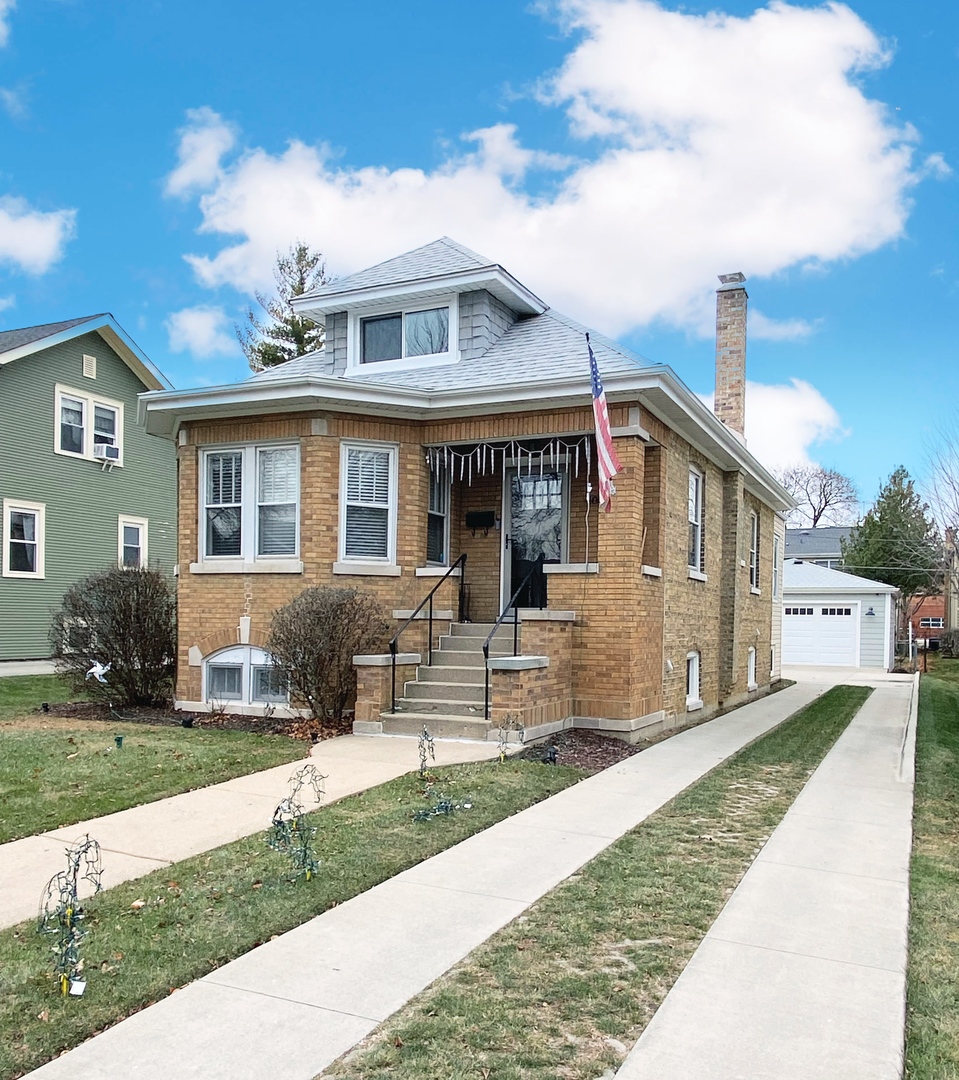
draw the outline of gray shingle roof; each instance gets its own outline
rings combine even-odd
[[[450,274],[493,267],[495,263],[447,237],[438,240],[371,267],[330,283],[310,292],[305,296],[319,298],[360,289],[378,287],[444,276]]]
[[[841,557],[841,541],[848,538],[852,530],[851,526],[822,526],[811,529],[786,529],[785,553],[787,557],[810,558]]]
[[[83,323],[101,317],[100,315],[92,315],[74,319],[0,332],[0,355],[42,339],[54,336],[59,333]]]
[[[430,367],[388,372],[376,371],[376,365],[369,365],[369,372],[342,377],[344,382],[403,387],[435,391],[485,388],[517,383],[550,382],[569,376],[581,376],[585,389],[589,389],[590,375],[583,325],[551,309],[541,315],[517,321],[479,358]],[[591,331],[591,340],[601,375],[623,374],[654,366],[648,360],[606,337]],[[312,375],[332,376],[332,362],[321,350],[257,374],[256,380]]]
[[[788,559],[784,563],[784,590],[789,591],[815,591],[819,589],[843,589],[853,592],[869,592],[873,593],[886,592],[893,593],[898,591],[893,587],[883,583],[843,572],[839,570],[818,566],[813,563]]]

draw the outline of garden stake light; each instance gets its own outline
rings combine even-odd
[[[418,747],[420,763],[419,774],[420,778],[426,778],[427,774],[427,757],[435,763],[435,753],[434,740],[425,724],[419,737]]]
[[[267,844],[272,849],[289,856],[298,875],[302,873],[307,881],[311,881],[320,865],[313,852],[312,843],[317,829],[306,824],[304,820],[306,812],[299,794],[306,788],[312,789],[317,805],[321,802],[325,792],[323,783],[327,777],[320,773],[313,764],[305,764],[295,771],[290,778],[290,794],[277,805],[267,837]]]
[[[80,955],[80,945],[87,931],[83,923],[84,913],[79,903],[78,892],[79,881],[84,880],[91,883],[95,892],[100,892],[102,871],[100,848],[98,842],[87,835],[66,848],[67,869],[56,874],[45,886],[41,900],[37,926],[38,932],[54,935],[56,939],[52,950],[56,958],[55,969],[63,996],[83,996],[87,983],[82,977],[83,961]]]

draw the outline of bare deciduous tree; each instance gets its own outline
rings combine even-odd
[[[338,719],[356,697],[356,675],[352,661],[353,655],[384,651],[389,626],[375,596],[353,589],[329,587],[315,587],[306,590],[273,615],[267,646],[275,665],[286,673],[292,693],[308,705],[315,720]]]
[[[798,503],[797,508],[789,515],[788,524],[793,527],[815,527],[819,525],[854,525],[858,516],[859,495],[854,483],[850,478],[835,470],[816,465],[797,465],[782,470],[776,475],[780,482]]]

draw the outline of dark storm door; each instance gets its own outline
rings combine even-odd
[[[509,469],[505,479],[503,526],[502,592],[501,604],[505,606],[520,583],[541,558],[544,562],[557,563],[564,561],[566,540],[567,502],[565,473],[535,469],[530,473]],[[547,576],[540,572],[533,575],[516,602],[518,607],[546,607]]]

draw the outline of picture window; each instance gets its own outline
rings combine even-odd
[[[360,362],[364,364],[407,358],[438,355],[449,352],[450,307],[444,306],[423,310],[396,312],[362,319],[360,323]]]

